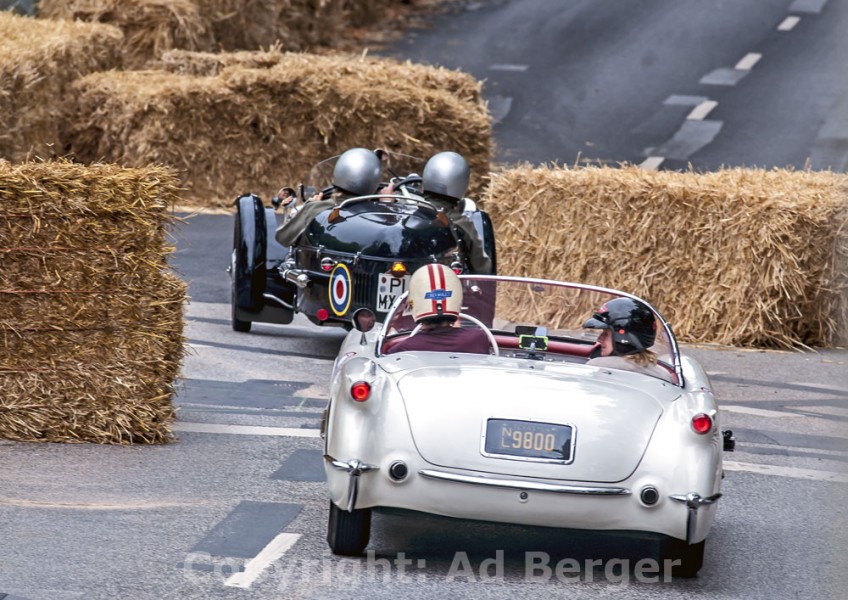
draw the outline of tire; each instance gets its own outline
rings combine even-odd
[[[355,509],[352,513],[339,508],[330,500],[327,540],[332,552],[337,555],[348,556],[358,556],[362,554],[370,539],[371,509]]]
[[[662,554],[663,560],[679,561],[679,564],[673,565],[671,573],[672,577],[685,578],[694,578],[702,566],[706,539],[696,544],[687,544],[685,541],[674,538],[668,538],[664,543],[663,553]]]
[[[250,321],[244,321],[237,318],[237,311],[235,293],[235,283],[234,280],[231,284],[231,317],[232,329],[237,332],[241,332],[245,333],[250,332],[252,324]]]

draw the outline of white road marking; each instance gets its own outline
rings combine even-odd
[[[687,95],[671,95],[663,101],[663,105],[676,106],[696,106],[706,100],[707,100],[707,97]]]
[[[747,71],[751,70],[759,61],[762,57],[762,54],[758,53],[749,53],[744,57],[736,64],[734,68],[738,70]]]
[[[657,156],[651,156],[637,166],[641,169],[653,171],[658,169],[660,165],[664,162],[665,158]]]
[[[821,12],[828,0],[796,0],[789,8],[789,12],[811,13],[816,14],[821,13]]]
[[[794,16],[788,16],[778,25],[777,30],[780,31],[790,31],[801,21],[800,17]]]
[[[510,64],[494,64],[489,66],[489,70],[499,71],[518,72],[523,72],[527,71],[529,67],[528,65]]]
[[[824,391],[831,391],[841,393],[848,394],[848,388],[841,387],[811,382],[786,382],[790,385],[804,386],[805,387],[820,389]]]
[[[704,120],[714,108],[718,105],[718,101],[709,100],[705,100],[693,108],[686,118],[688,120]]]
[[[843,418],[848,417],[848,409],[831,406],[797,406],[793,407],[787,407],[787,408],[798,411],[810,413],[814,415],[830,416],[843,417]]]
[[[734,405],[721,405],[719,409],[725,412],[730,412],[750,415],[771,418],[801,417],[801,415],[790,413],[750,407]]]
[[[750,442],[742,442],[737,444],[737,451],[744,452],[745,448],[778,449],[797,454],[817,454],[838,457],[848,458],[848,452],[813,448],[808,448],[785,446],[770,444]]]
[[[745,463],[733,461],[725,461],[723,464],[724,469],[730,471],[737,471],[807,480],[848,483],[848,474],[844,473],[787,467],[761,464]]]
[[[176,422],[171,426],[174,431],[197,433],[230,434],[293,437],[316,438],[320,437],[320,432],[316,429],[251,426],[204,423]]]
[[[280,533],[255,557],[247,562],[243,571],[232,575],[224,582],[224,586],[248,589],[263,571],[275,561],[282,557],[297,541],[301,536],[300,534]]]

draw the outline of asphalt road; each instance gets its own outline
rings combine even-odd
[[[231,217],[202,215],[187,218],[176,236],[175,265],[191,284],[186,333],[191,347],[178,394],[177,442],[166,446],[142,447],[0,443],[0,598],[38,600],[139,598],[497,598],[688,598],[697,595],[719,598],[839,598],[844,590],[848,456],[845,440],[848,411],[848,352],[838,350],[814,353],[745,351],[723,348],[685,347],[706,366],[722,406],[722,426],[736,431],[738,451],[727,455],[724,496],[708,543],[704,567],[696,579],[665,582],[650,573],[639,581],[632,567],[654,550],[643,542],[553,530],[400,515],[376,515],[369,557],[343,560],[329,554],[325,541],[327,508],[317,427],[326,396],[328,374],[344,332],[297,321],[291,326],[256,325],[250,335],[232,332],[229,322],[227,262]],[[557,575],[555,566],[564,559],[580,568]]]
[[[848,3],[841,0],[606,0],[483,0],[459,3],[459,8],[434,20],[429,28],[411,32],[383,54],[462,70],[485,82],[483,93],[496,120],[497,159],[502,162],[615,164],[626,162],[660,168],[714,170],[723,165],[847,170],[848,164],[848,40]]]

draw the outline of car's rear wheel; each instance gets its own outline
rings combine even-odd
[[[339,508],[330,500],[327,540],[331,550],[334,554],[348,556],[357,556],[362,554],[370,539],[371,509],[356,509],[350,512]]]
[[[672,564],[672,569],[671,573],[672,577],[689,578],[695,577],[698,572],[702,567],[705,547],[705,540],[695,544],[687,544],[685,541],[674,538],[669,538],[664,542],[662,555],[664,560],[669,560],[677,562]]]
[[[249,321],[244,321],[237,318],[237,311],[235,281],[236,249],[234,249],[231,261],[231,317],[232,329],[237,332],[250,332],[252,323]]]

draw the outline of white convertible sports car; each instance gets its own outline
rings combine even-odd
[[[626,293],[588,285],[517,277],[461,275],[464,299],[458,324],[484,329],[492,346],[489,354],[410,351],[388,353],[392,345],[416,332],[405,294],[398,298],[383,323],[363,325],[357,320],[343,344],[333,369],[330,402],[322,424],[330,505],[327,540],[334,554],[360,555],[369,542],[372,509],[390,507],[465,519],[598,531],[633,532],[661,539],[662,559],[673,559],[675,576],[693,576],[702,566],[705,543],[721,493],[723,441],[718,420],[718,408],[705,372],[695,360],[680,353],[670,326],[651,305]],[[653,313],[657,336],[651,349],[660,368],[652,374],[586,363],[598,353],[598,330],[584,329],[585,321],[614,298],[628,298],[644,303]]]

